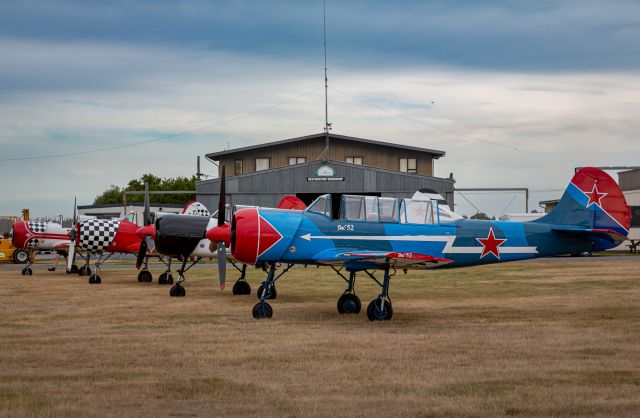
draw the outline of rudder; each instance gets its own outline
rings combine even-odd
[[[545,223],[557,225],[570,225],[594,230],[613,231],[626,237],[629,231],[631,218],[630,209],[622,192],[614,179],[600,169],[593,167],[585,167],[576,172],[555,209],[543,217],[533,222]]]

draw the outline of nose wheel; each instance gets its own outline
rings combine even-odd
[[[388,294],[390,277],[389,271],[389,267],[387,264],[384,271],[384,278],[382,283],[375,279],[372,274],[366,271],[381,287],[381,294],[375,299],[370,302],[367,308],[367,318],[371,321],[381,321],[390,320],[393,315],[393,310],[391,301]],[[394,273],[395,275],[395,268]]]
[[[152,282],[152,274],[146,269],[144,269],[140,271],[138,275],[138,281],[142,283],[148,283]]]
[[[31,268],[27,266],[22,269],[21,274],[26,276],[30,276],[34,273],[33,272]]]
[[[186,292],[185,288],[180,285],[181,280],[179,278],[178,280],[174,286],[172,286],[169,293],[171,297],[184,297],[186,296]]]
[[[344,277],[340,271],[334,268],[334,271],[347,282],[348,286],[347,288],[337,301],[337,309],[340,314],[356,314],[360,313],[361,309],[361,301],[355,293],[355,285],[356,271],[351,271],[348,279]]]
[[[94,273],[89,276],[88,284],[100,284],[101,282],[101,278],[98,274]]]
[[[247,265],[243,264],[241,270],[231,259],[231,264],[238,270],[241,272],[241,276],[234,284],[232,290],[232,295],[251,295],[251,287],[246,280],[246,269]]]
[[[262,319],[271,318],[273,314],[273,308],[265,301],[268,299],[275,299],[277,293],[274,284],[283,275],[294,265],[290,264],[276,276],[276,265],[271,263],[266,279],[260,287],[258,291],[259,302],[253,307],[252,314],[255,319]]]
[[[158,277],[158,284],[160,285],[164,285],[173,284],[174,280],[172,275],[170,271],[167,271],[163,273]]]

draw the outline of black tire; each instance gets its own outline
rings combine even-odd
[[[158,284],[161,285],[166,285],[167,283],[167,273],[161,273],[158,278]]]
[[[22,275],[24,275],[31,276],[33,273],[31,268],[29,267],[24,267],[22,271]]]
[[[273,314],[273,310],[272,308],[268,303],[264,302],[258,302],[254,307],[252,311],[252,316],[253,314],[254,319],[260,319],[271,318]]]
[[[68,274],[78,274],[78,272],[79,270],[77,265],[73,264],[71,268],[72,269],[68,269],[67,267],[66,272]]]
[[[175,285],[171,287],[170,292],[170,296],[173,297],[185,297],[186,295],[186,291],[183,286]]]
[[[272,285],[267,294],[265,298],[265,299],[269,300],[276,299],[277,297],[277,291],[275,285]],[[258,289],[257,294],[257,298],[261,300],[262,293],[265,285],[261,285]]]
[[[238,280],[233,286],[232,291],[233,295],[250,295],[251,293],[251,287],[247,281],[243,280]]]
[[[148,283],[152,281],[152,274],[147,270],[141,270],[138,275],[138,281],[142,283]]]
[[[28,262],[30,257],[30,254],[26,251],[21,249],[17,249],[19,250],[14,251],[12,258],[13,258],[13,262],[16,264],[24,264]]]
[[[94,273],[89,276],[89,284],[100,284],[101,282],[101,277],[98,275]]]
[[[376,321],[390,320],[393,315],[393,311],[391,303],[387,300],[384,301],[384,307],[381,311],[380,306],[380,299],[378,298],[371,301],[367,309],[367,316],[370,321]]]
[[[173,284],[174,282],[174,281],[173,277],[171,273],[167,273],[167,279],[166,284]]]
[[[78,270],[78,274],[81,276],[91,276],[91,268],[85,265],[85,266],[80,267]]]
[[[344,294],[338,299],[337,304],[337,309],[340,314],[356,314],[360,313],[361,309],[361,301],[355,294],[349,293],[348,294]]]

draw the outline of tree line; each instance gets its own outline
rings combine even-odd
[[[94,204],[123,204],[124,191],[144,191],[144,184],[148,182],[149,191],[170,191],[195,190],[196,176],[187,177],[161,178],[152,174],[144,174],[138,179],[130,180],[126,187],[120,188],[119,186],[113,185],[95,198]],[[151,196],[150,201],[159,204],[184,204],[191,200],[195,200],[195,194],[159,194]],[[127,203],[135,203],[144,201],[144,195],[127,195]]]

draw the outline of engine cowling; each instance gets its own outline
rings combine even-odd
[[[156,250],[163,255],[174,257],[187,257],[192,253],[198,244],[205,236],[207,226],[209,221],[209,217],[192,215],[179,215],[167,214],[157,219],[155,225],[155,238]]]
[[[244,208],[235,213],[232,220],[231,231],[231,252],[234,258],[243,263],[248,264],[255,264],[260,256],[284,237],[268,222],[260,215],[258,208]]]
[[[28,226],[26,221],[20,221],[14,223],[12,227],[12,245],[17,248],[25,249],[27,242]]]

